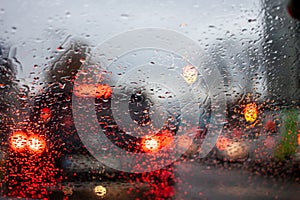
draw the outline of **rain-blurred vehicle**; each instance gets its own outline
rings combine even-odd
[[[7,138],[9,146],[7,151],[6,164],[6,195],[13,197],[46,198],[62,193],[66,196],[71,196],[76,185],[83,183],[93,184],[94,190],[94,197],[104,197],[108,191],[110,198],[115,195],[114,186],[110,186],[109,182],[122,186],[125,193],[129,191],[131,187],[139,187],[145,193],[131,194],[146,198],[171,198],[174,194],[172,186],[175,182],[175,177],[172,164],[162,169],[141,173],[124,172],[108,167],[95,159],[91,153],[86,149],[77,132],[74,122],[72,112],[72,93],[76,97],[95,98],[97,115],[100,127],[104,130],[107,137],[119,147],[127,151],[141,153],[155,153],[169,143],[176,131],[177,121],[168,124],[157,134],[147,138],[136,138],[125,133],[116,126],[110,108],[111,87],[106,85],[99,85],[94,93],[94,85],[85,84],[74,86],[74,78],[85,57],[89,46],[79,43],[73,43],[70,49],[66,50],[53,64],[48,75],[48,81],[41,93],[30,98],[28,94],[22,98],[27,99],[25,118],[12,126]],[[145,111],[150,106],[139,96],[134,94],[129,102],[129,106],[136,120],[141,124],[149,123],[149,117]],[[143,187],[136,183],[144,183]],[[139,111],[140,115],[134,114]]]
[[[0,69],[1,71],[1,86],[0,90],[1,94],[1,122],[0,126],[1,134],[1,193],[3,196],[20,197],[27,197],[42,198],[47,192],[47,188],[56,183],[54,179],[57,174],[54,165],[54,161],[51,157],[52,153],[48,153],[52,150],[49,140],[50,138],[46,129],[39,124],[30,121],[29,90],[28,86],[20,84],[16,79],[16,70],[15,62],[19,62],[13,56],[14,52],[14,48],[1,47]]]
[[[242,48],[237,44],[232,44],[226,40],[225,45],[227,51],[222,54],[222,57],[216,56],[217,62],[219,62],[225,81],[227,101],[226,116],[227,119],[222,132],[217,141],[214,151],[214,158],[224,161],[235,162],[243,162],[247,161],[259,163],[281,162],[290,160],[296,164],[299,159],[299,145],[298,141],[299,133],[299,101],[296,100],[292,101],[286,97],[280,98],[269,92],[269,90],[274,90],[274,85],[268,84],[268,77],[263,72],[267,70],[263,65],[261,60],[265,58],[256,52],[251,50],[251,46]]]

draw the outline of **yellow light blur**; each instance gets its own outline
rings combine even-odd
[[[192,65],[188,65],[184,67],[183,70],[182,75],[185,81],[189,84],[193,84],[197,79],[197,75],[198,73],[196,69]]]
[[[247,122],[251,122],[251,123],[255,121],[257,118],[258,114],[257,105],[254,103],[251,103],[247,104],[244,110],[244,116]]]
[[[94,188],[94,191],[97,196],[104,197],[106,195],[107,191],[105,187],[101,185],[97,186]]]

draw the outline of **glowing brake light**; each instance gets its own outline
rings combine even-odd
[[[31,135],[28,137],[26,133],[22,131],[17,131],[13,133],[10,138],[10,146],[14,151],[19,152],[26,150],[28,150],[33,153],[41,153],[45,150],[46,146],[46,141],[41,137],[37,135]]]
[[[255,121],[257,119],[258,113],[257,105],[254,103],[249,103],[245,106],[244,111],[244,116],[247,122],[251,122],[251,123]]]
[[[27,144],[27,137],[26,133],[25,133],[22,131],[17,131],[15,132],[14,132],[10,138],[10,144],[11,148],[15,151],[22,151],[26,148]]]
[[[29,150],[33,151],[35,153],[41,153],[45,150],[46,146],[46,144],[45,140],[37,135],[33,135],[28,138],[27,143]]]

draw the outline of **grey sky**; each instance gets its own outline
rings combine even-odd
[[[247,19],[254,19],[261,18],[260,14],[260,0],[249,0],[245,1],[235,0],[206,0],[168,1],[154,0],[150,1],[134,0],[89,1],[59,0],[48,1],[44,0],[40,1],[26,1],[18,0],[12,1],[1,0],[0,9],[0,38],[6,43],[13,45],[17,47],[17,58],[23,64],[24,71],[18,73],[18,77],[23,78],[27,81],[31,81],[30,72],[35,71],[41,71],[46,64],[49,63],[49,57],[64,39],[69,35],[82,37],[88,40],[93,44],[98,44],[112,36],[131,29],[150,27],[160,27],[178,31],[182,33],[196,41],[202,46],[213,43],[218,38],[233,37],[230,39],[252,39],[258,37],[260,27],[259,20],[249,23]],[[36,63],[39,67],[33,68]]]

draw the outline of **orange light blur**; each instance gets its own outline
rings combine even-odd
[[[297,142],[299,146],[300,144],[300,131],[299,129],[297,137]]]
[[[254,103],[250,103],[246,105],[244,109],[244,116],[247,122],[251,122],[251,123],[255,121],[257,119],[258,113],[257,105]]]
[[[75,83],[74,88],[74,95],[79,97],[92,98],[102,98],[100,97],[108,98],[110,97],[112,92],[112,88],[109,86],[105,84],[96,84],[98,85],[90,84],[84,84],[76,85]]]
[[[160,134],[161,135],[157,135],[158,139],[160,142],[160,147],[162,148],[172,143],[173,143],[174,139],[172,131],[168,130],[162,130]]]
[[[160,148],[160,142],[158,138],[158,137],[153,136],[151,137],[143,138],[142,143],[142,147],[145,152],[155,152],[159,150]]]
[[[30,150],[34,153],[42,153],[45,149],[46,148],[46,144],[45,140],[41,137],[37,135],[33,135],[28,138],[27,143],[29,150]]]
[[[25,132],[21,131],[17,131],[13,133],[10,138],[10,147],[15,151],[22,151],[26,148],[27,142],[27,136]]]
[[[170,144],[173,143],[174,140],[172,131],[168,130],[161,130],[160,132],[155,135],[149,136],[142,139],[141,146],[143,151],[148,152],[156,152],[160,149],[161,149]]]

